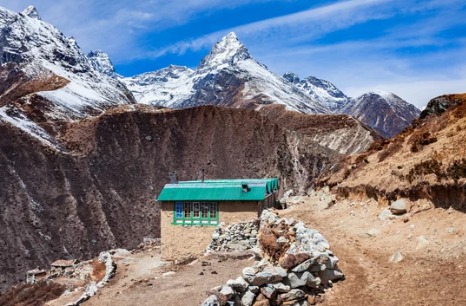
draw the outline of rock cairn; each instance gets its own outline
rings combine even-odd
[[[212,240],[207,249],[207,251],[221,252],[222,251],[244,251],[256,247],[257,243],[257,237],[259,229],[259,219],[250,221],[237,223],[225,227],[221,225],[215,229],[212,235]]]
[[[344,275],[337,266],[338,259],[330,250],[329,242],[316,230],[307,228],[304,223],[289,219],[280,218],[273,212],[266,210],[261,217],[261,224],[258,239],[262,257],[261,261],[256,261],[253,266],[244,268],[241,276],[235,279],[228,280],[226,284],[212,289],[211,294],[201,306],[239,305],[246,306],[299,305],[315,305],[321,298],[326,288],[331,287],[334,281],[344,279]]]

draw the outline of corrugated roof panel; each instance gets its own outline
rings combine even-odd
[[[166,184],[158,198],[159,201],[200,201],[204,200],[227,201],[260,201],[265,199],[266,195],[278,189],[278,178],[269,178],[265,179],[226,179],[197,181],[181,181],[176,184]],[[249,191],[245,192],[242,187],[243,183],[248,185]]]
[[[193,184],[167,184],[158,197],[158,201],[239,201],[260,201],[265,199],[266,193],[266,184],[257,185],[249,184],[248,183],[249,191],[245,192],[240,184],[233,185],[225,184],[212,184],[197,183]]]

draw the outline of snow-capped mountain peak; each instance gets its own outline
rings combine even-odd
[[[307,95],[281,77],[273,73],[264,65],[253,59],[245,46],[240,42],[235,33],[231,32],[215,44],[210,52],[202,61],[196,70],[181,69],[171,66],[154,72],[146,73],[129,78],[123,80],[139,102],[149,104],[174,108],[192,107],[206,104],[213,105],[259,109],[264,105],[273,103],[285,105],[286,108],[304,113],[330,113],[329,109]]]
[[[413,120],[419,117],[420,111],[413,105],[407,102],[398,96],[389,92],[374,90],[351,100],[341,111],[352,116],[373,128],[381,135],[388,138],[397,134],[410,125]]]
[[[108,54],[100,50],[95,50],[97,51],[92,51],[88,53],[87,57],[88,57],[94,69],[100,72],[110,76],[115,76],[115,70],[113,65]]]
[[[297,74],[290,72],[283,74],[283,77],[300,89],[308,95],[314,100],[319,102],[333,111],[336,112],[347,104],[350,99],[333,84],[331,82],[311,76],[301,80]]]
[[[22,99],[23,103],[16,105],[27,105],[29,99],[37,98],[49,102],[49,107],[39,110],[49,117],[56,119],[80,118],[90,113],[97,113],[113,105],[134,103],[134,98],[124,85],[117,80],[103,74],[92,66],[91,60],[87,58],[74,39],[66,37],[54,26],[40,19],[39,15],[34,7],[30,6],[21,13],[15,13],[0,7],[0,69],[14,70],[16,73],[6,73],[0,74],[0,82],[16,85],[5,90],[8,92],[19,91],[14,95],[16,99]],[[21,90],[22,86],[17,86],[17,82],[21,83],[24,79],[31,80],[35,86],[29,85],[27,89]],[[15,100],[0,96],[7,108],[14,108]]]
[[[29,17],[36,19],[41,20],[40,16],[37,10],[34,5],[29,5],[26,9],[22,11],[22,14]]]
[[[251,57],[247,49],[239,40],[234,32],[231,32],[214,45],[211,51],[201,62],[198,69],[202,69],[206,67],[214,67],[219,66],[223,64],[233,64],[241,60],[247,59]]]

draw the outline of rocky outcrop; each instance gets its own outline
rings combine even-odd
[[[431,115],[439,115],[445,112],[449,108],[453,106],[458,105],[462,103],[466,100],[466,94],[455,94],[451,95],[446,95],[440,96],[430,100],[427,105],[425,109],[420,113],[420,119],[423,119]]]
[[[338,267],[338,258],[329,250],[330,246],[323,236],[317,231],[306,227],[303,223],[288,219],[280,219],[276,214],[267,210],[262,213],[259,240],[259,245],[264,259],[255,262],[253,266],[244,268],[241,276],[235,279],[228,280],[226,284],[212,289],[212,294],[204,301],[203,306],[235,304],[247,306],[256,305],[313,305],[326,288],[331,287],[334,281],[345,279]]]

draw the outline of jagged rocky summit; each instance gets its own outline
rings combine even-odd
[[[195,70],[178,66],[172,66],[153,72],[122,79],[130,90],[134,92],[138,102],[148,104],[174,108],[182,108],[209,104],[213,105],[259,109],[263,105],[275,103],[285,105],[287,109],[293,110],[305,113],[318,113],[323,114],[331,112],[328,108],[317,102],[287,81],[268,70],[266,66],[257,62],[250,54],[246,47],[240,42],[234,33],[229,33],[216,44]]]
[[[172,108],[180,108],[191,107],[208,104],[231,107],[240,107],[261,110],[264,106],[272,104],[284,105],[286,109],[308,114],[347,114],[356,118],[374,129],[385,137],[389,137],[399,132],[411,123],[413,119],[417,118],[419,111],[412,105],[393,94],[378,94],[380,98],[371,97],[372,101],[366,111],[367,101],[361,98],[370,94],[353,99],[347,96],[332,83],[312,76],[302,79],[295,73],[289,72],[280,77],[271,72],[266,66],[256,61],[234,33],[230,33],[217,42],[195,70],[187,67],[171,65],[159,70],[121,79],[133,93],[139,103],[147,104]]]

